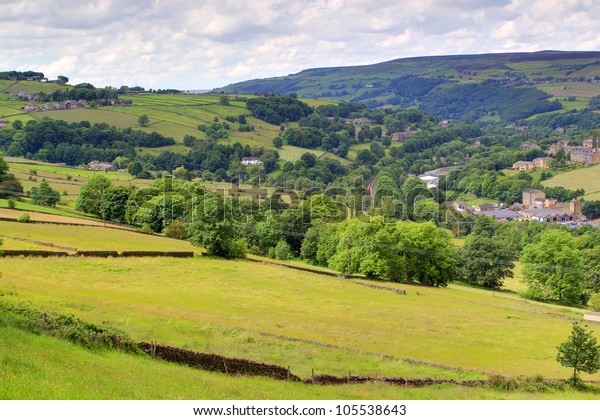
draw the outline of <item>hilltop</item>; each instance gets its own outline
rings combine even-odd
[[[600,94],[600,52],[539,51],[541,52],[437,56],[405,58],[369,65],[309,69],[288,76],[251,80],[226,86],[217,90],[236,94],[275,92],[282,94],[294,92],[303,97],[318,98],[334,98],[341,101],[363,102],[370,107],[397,105],[405,107],[414,106],[442,117],[472,120],[480,118],[511,120],[526,118],[539,113],[559,110],[582,109],[589,103],[589,99]],[[477,106],[473,102],[483,102]]]

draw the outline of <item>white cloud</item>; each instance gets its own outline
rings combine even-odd
[[[288,74],[312,67],[365,64],[419,55],[519,51],[530,51],[542,49],[599,50],[600,41],[597,28],[600,23],[600,6],[592,0],[411,0],[312,0],[291,2],[284,0],[78,0],[48,0],[44,2],[4,0],[0,3],[0,60],[6,69],[40,69],[52,77],[65,73],[74,83],[88,81],[96,85],[142,84],[148,87],[204,88],[221,86],[239,80]]]

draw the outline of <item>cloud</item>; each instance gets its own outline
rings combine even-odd
[[[530,51],[543,49],[596,50],[600,48],[600,38],[597,29],[600,19],[600,6],[590,0],[423,0],[417,2],[404,0],[316,0],[291,2],[283,0],[79,0],[46,0],[42,6],[37,2],[5,0],[0,3],[0,37],[3,41],[0,58],[6,69],[42,69],[50,78],[64,73],[75,83],[88,81],[98,86],[129,84],[139,84],[148,87],[203,88],[216,87],[244,79],[282,75],[313,67],[366,64],[419,55],[520,51]]]

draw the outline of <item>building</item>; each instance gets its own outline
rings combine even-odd
[[[571,161],[572,162],[587,164],[591,164],[600,163],[600,148],[593,148],[581,146],[573,146],[575,147],[570,147]]]
[[[513,220],[523,220],[524,216],[521,213],[504,208],[499,208],[499,209],[487,211],[480,212],[479,215],[482,215],[490,217],[495,217],[496,221],[503,222],[507,222]]]
[[[518,161],[513,164],[512,169],[515,170],[521,170],[525,171],[534,169],[535,166],[533,161]]]
[[[258,158],[254,157],[243,157],[241,163],[244,165],[260,165],[264,163]]]
[[[521,144],[523,145],[519,146],[523,149],[541,149],[541,148],[534,139],[532,143]]]
[[[559,150],[564,148],[568,146],[569,144],[569,140],[567,139],[562,139],[556,143],[552,144],[549,149],[550,154],[554,154],[558,152]]]
[[[558,205],[558,200],[555,198],[538,198],[536,199],[535,199],[533,204],[533,208],[540,209],[555,207]]]
[[[577,216],[581,216],[582,214],[581,212],[582,204],[581,200],[576,199],[572,199],[570,203],[570,210],[573,214]]]
[[[541,157],[539,158],[534,158],[533,163],[535,168],[548,169],[550,168],[550,162],[551,158],[549,157]]]
[[[90,170],[98,171],[113,172],[118,170],[118,168],[114,165],[108,162],[102,162],[97,160],[93,160],[95,161],[92,161],[87,165]]]
[[[38,106],[34,104],[27,104],[26,106],[25,104],[24,111],[27,112],[31,112],[38,111]]]
[[[600,312],[589,312],[584,314],[584,321],[599,322],[600,322]]]
[[[0,121],[0,129],[2,129],[7,128],[9,123],[6,121]]]
[[[527,189],[523,191],[523,198],[522,203],[525,209],[526,208],[532,208],[534,207],[534,203],[536,199],[545,199],[546,197],[545,193],[539,190],[533,189]]]
[[[541,222],[552,223],[561,223],[573,221],[575,219],[575,215],[569,211],[563,211],[559,209],[551,208],[545,208],[541,209],[526,209],[519,212],[528,220],[532,220]]]
[[[419,179],[426,182],[427,186],[428,189],[437,188],[439,184],[439,176],[425,174],[423,175],[418,176]]]
[[[417,133],[419,131],[411,131],[393,132],[391,138],[392,141],[397,141],[401,142],[405,141],[410,137]]]
[[[475,206],[474,207],[474,212],[477,213],[488,212],[492,211],[497,210],[500,208],[497,204],[486,203],[484,204],[479,204]]]

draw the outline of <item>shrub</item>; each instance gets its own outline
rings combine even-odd
[[[16,200],[12,197],[8,199],[8,208],[11,209],[15,209],[16,207]]]
[[[27,213],[23,213],[22,216],[21,214],[17,220],[17,222],[22,223],[29,223],[31,220],[30,215]]]
[[[165,236],[175,239],[183,240],[187,240],[189,236],[188,233],[188,225],[180,219],[175,219],[165,230]]]
[[[590,308],[595,311],[600,311],[600,293],[595,293],[593,294],[592,294],[587,303]]]
[[[16,328],[37,334],[45,334],[65,339],[88,348],[96,348],[101,347],[116,348],[131,352],[138,353],[137,345],[126,333],[108,325],[97,325],[83,321],[71,315],[67,315],[56,312],[40,310],[27,305],[10,303],[6,301],[0,301],[0,326],[6,326]]]
[[[140,228],[139,231],[140,232],[146,234],[153,234],[154,232],[150,226],[146,224]]]
[[[244,256],[244,254],[248,253],[248,246],[246,237],[245,238],[237,239],[231,241],[230,248],[229,258],[240,258]]]

